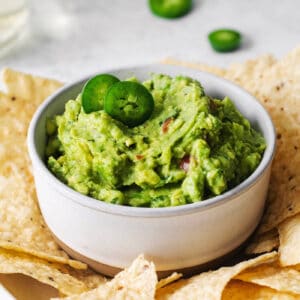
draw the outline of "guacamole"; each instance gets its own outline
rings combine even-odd
[[[78,192],[109,203],[140,207],[161,207],[176,206],[201,201],[220,194],[237,185],[250,175],[256,168],[260,162],[266,146],[265,141],[261,134],[252,128],[248,120],[242,116],[228,97],[221,99],[213,99],[207,95],[199,82],[190,78],[181,76],[173,77],[160,74],[153,74],[150,79],[142,83],[154,98],[154,109],[149,119],[142,124],[134,127],[129,127],[114,119],[103,110],[85,113],[82,107],[81,94],[74,100],[70,100],[66,103],[64,113],[47,121],[48,140],[46,150],[46,156],[48,167],[56,177]],[[135,77],[127,80],[137,82]]]

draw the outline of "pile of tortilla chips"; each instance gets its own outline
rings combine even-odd
[[[27,153],[26,142],[27,129],[33,114],[40,103],[62,85],[56,81],[32,76],[7,69],[3,71],[3,83],[6,88],[6,93],[0,92],[0,273],[5,274],[20,273],[31,277],[58,290],[60,297],[67,299],[143,299],[205,299],[209,300],[224,299],[300,299],[300,110],[300,48],[297,48],[280,61],[268,55],[242,64],[233,65],[226,70],[199,64],[194,64],[168,59],[163,63],[176,64],[211,72],[237,83],[258,98],[269,112],[277,129],[277,149],[272,169],[271,180],[265,212],[261,223],[240,262],[232,266],[222,267],[214,271],[205,272],[190,278],[179,279],[182,275],[176,273],[158,281],[154,264],[146,260],[143,255],[139,256],[130,267],[109,280],[89,269],[84,263],[71,259],[55,242],[44,222],[37,202],[29,158]],[[244,255],[252,255],[257,257],[246,260]]]

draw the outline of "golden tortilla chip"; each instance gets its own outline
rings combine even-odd
[[[197,299],[214,300],[221,299],[223,291],[228,282],[234,277],[244,270],[252,266],[255,266],[265,262],[274,260],[277,256],[276,252],[265,254],[253,259],[246,261],[244,261],[234,266],[230,267],[223,267],[215,271],[207,272],[201,274],[187,279],[183,279],[179,281],[157,290],[156,299],[160,300],[193,299]]]
[[[273,56],[269,55],[263,55],[253,60],[249,60],[245,62],[232,64],[225,72],[224,77],[234,82],[250,92],[252,94],[256,95],[261,90],[261,86],[259,84],[264,77],[264,72],[274,66],[277,61]]]
[[[280,292],[284,292],[298,294],[300,295],[300,272],[291,268],[283,268],[279,266],[277,262],[269,264],[265,264],[248,269],[235,277],[237,279],[247,282],[253,283],[271,288]]]
[[[71,295],[81,293],[87,290],[88,286],[84,282],[69,274],[69,268],[63,265],[59,264],[51,263],[41,259],[22,253],[0,249],[0,273],[7,274],[11,274],[18,273],[26,275],[36,279],[41,282],[49,285],[59,290],[62,294],[67,295]]]
[[[297,296],[286,293],[279,293],[272,289],[265,287],[237,280],[231,280],[224,290],[223,293],[222,300],[245,300],[249,299],[254,300],[295,300],[300,298]]]
[[[257,97],[269,112],[272,118],[277,131],[277,149],[272,168],[270,187],[266,207],[266,211],[264,215],[258,232],[263,233],[269,231],[274,228],[287,218],[300,212],[300,201],[298,201],[300,196],[300,159],[299,155],[300,139],[300,75],[300,46],[280,61],[275,61],[272,57],[268,56],[240,65],[233,66],[226,72],[225,77],[239,84]]]
[[[180,273],[175,272],[173,273],[169,276],[165,278],[162,278],[157,284],[156,289],[159,289],[171,283],[176,281],[182,277],[182,274]]]
[[[59,297],[59,293],[58,290],[50,286],[28,276],[21,274],[0,274],[0,281],[2,284],[10,293],[12,295],[11,298],[5,298],[4,296],[2,300],[17,300],[15,299],[22,300],[48,300],[54,297]],[[0,295],[2,295],[1,290],[0,291]]]
[[[35,104],[39,104],[64,84],[55,80],[40,77],[22,73],[11,69],[5,68],[2,72],[2,80],[5,86],[7,94],[30,101],[30,102]]]
[[[8,96],[0,93],[0,200],[0,247],[28,253],[56,262],[66,263],[76,268],[85,269],[86,265],[80,262],[69,259],[67,254],[62,250],[54,240],[43,219],[37,202],[30,161],[27,151],[26,142],[27,129],[32,116],[37,106],[33,102],[13,96]]]
[[[282,266],[288,266],[300,264],[300,214],[298,214],[290,218],[281,223],[278,228],[279,230],[280,245],[279,250],[279,261]]]
[[[160,62],[162,63],[172,65],[176,65],[189,68],[200,70],[205,72],[209,72],[219,76],[224,76],[225,72],[225,69],[220,68],[204,64],[200,63],[196,63],[186,62],[181,61],[171,58],[167,58]]]
[[[68,300],[105,300],[109,299],[112,300],[116,299],[121,300],[150,300],[154,299],[157,282],[157,276],[155,271],[155,267],[153,263],[146,261],[142,254],[133,262],[131,266],[118,274],[109,282],[95,289],[82,294],[69,297],[63,299]]]
[[[277,250],[279,246],[279,236],[277,228],[275,228],[270,231],[258,236],[255,236],[250,242],[245,251],[246,254],[259,254],[274,251],[272,250]]]

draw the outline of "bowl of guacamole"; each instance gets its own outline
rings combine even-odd
[[[181,270],[206,263],[230,252],[246,240],[256,227],[262,214],[267,193],[271,164],[275,149],[275,132],[271,119],[260,103],[245,91],[233,84],[211,74],[174,66],[149,65],[141,67],[105,71],[66,86],[47,99],[37,111],[31,123],[28,138],[28,146],[33,165],[39,203],[47,224],[61,245],[73,256],[89,263],[98,270],[111,275],[127,265],[138,253],[144,253],[153,257],[159,271]]]

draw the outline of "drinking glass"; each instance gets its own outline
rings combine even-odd
[[[25,26],[27,20],[28,14],[28,8],[26,0],[0,0],[0,48],[5,46],[15,39],[23,30]]]

